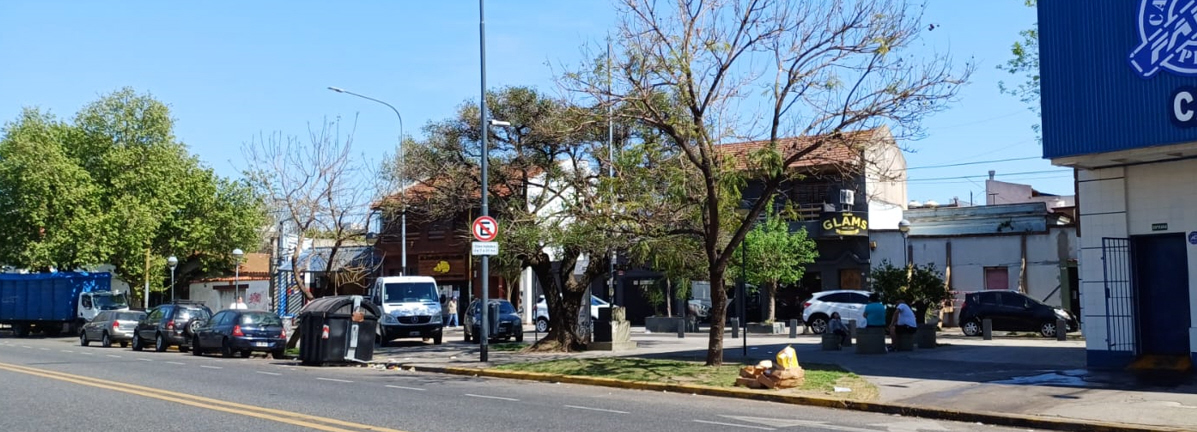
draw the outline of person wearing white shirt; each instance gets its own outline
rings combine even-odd
[[[891,351],[896,347],[899,334],[914,334],[917,329],[917,324],[914,313],[904,298],[898,300],[898,304],[889,327],[892,342]]]
[[[248,307],[246,303],[244,303],[243,298],[239,296],[240,297],[237,297],[236,301],[230,305],[229,309],[248,309]]]

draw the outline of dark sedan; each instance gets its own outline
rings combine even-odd
[[[505,300],[490,300],[490,304],[499,312],[497,317],[489,316],[492,324],[489,329],[490,340],[498,339],[509,340],[513,338],[518,342],[523,342],[523,335],[522,320],[511,303]],[[466,316],[463,322],[464,336],[466,341],[480,342],[481,326],[481,300],[475,299],[466,311]]]
[[[254,351],[271,353],[274,358],[279,359],[284,357],[286,342],[286,336],[282,321],[275,314],[265,311],[228,309],[218,312],[209,321],[202,323],[196,331],[192,341],[193,355],[201,355],[211,350],[217,350],[225,357],[230,357],[239,352],[243,358],[248,358]]]

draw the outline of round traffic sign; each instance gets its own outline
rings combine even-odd
[[[480,216],[473,222],[472,229],[473,235],[478,241],[487,242],[492,241],[497,237],[498,231],[498,226],[496,220],[489,216]]]

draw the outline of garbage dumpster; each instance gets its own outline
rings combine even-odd
[[[331,363],[364,362],[371,360],[376,333],[376,328],[380,311],[378,307],[361,296],[335,296],[316,299],[307,305],[299,315],[300,343],[300,361],[306,365],[322,365]]]

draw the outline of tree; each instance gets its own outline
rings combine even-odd
[[[177,273],[181,281],[192,275],[225,269],[231,262],[230,250],[257,245],[264,219],[259,202],[245,184],[218,177],[173,136],[173,123],[168,106],[150,96],[125,87],[85,106],[70,123],[56,121],[51,117],[28,108],[19,119],[6,127],[0,143],[0,194],[6,206],[0,225],[0,237],[6,240],[0,251],[0,258],[10,265],[39,269],[71,270],[105,264],[114,264],[116,276],[131,283],[153,280],[154,290],[166,289],[164,271],[167,255],[181,258]],[[151,260],[147,275],[147,252]]]
[[[887,261],[883,261],[881,265],[870,271],[870,280],[872,289],[880,295],[883,302],[889,304],[894,304],[900,299],[907,300],[915,314],[917,324],[923,324],[929,311],[942,306],[952,299],[952,295],[942,277],[942,273],[938,271],[933,263],[922,265],[913,265],[908,268],[897,268]]]
[[[616,105],[616,121],[640,124],[655,129],[693,173],[698,193],[661,194],[662,199],[690,200],[683,213],[695,217],[695,235],[701,239],[712,293],[712,322],[706,364],[722,364],[722,342],[726,309],[725,274],[732,256],[765,206],[766,198],[751,204],[743,217],[727,216],[736,206],[746,177],[762,182],[761,197],[771,197],[794,172],[790,170],[822,147],[843,146],[858,148],[869,144],[861,132],[889,124],[900,138],[920,135],[922,117],[945,108],[971,73],[972,66],[953,71],[951,59],[943,55],[926,58],[899,55],[902,49],[916,43],[923,28],[919,11],[898,0],[867,1],[829,0],[822,1],[746,0],[657,2],[653,0],[623,0],[618,4],[621,20],[616,42],[620,52],[610,69],[600,61],[588,62],[562,78],[568,88],[592,98],[598,105]],[[733,159],[719,149],[722,142],[757,138],[768,143],[747,157]]]
[[[599,116],[525,87],[512,87],[486,93],[491,117],[512,123],[509,127],[486,127],[489,146],[489,182],[484,189],[490,194],[490,213],[502,226],[502,253],[492,260],[498,273],[517,274],[519,269],[530,268],[545,293],[550,319],[550,332],[532,348],[546,350],[583,350],[589,338],[579,319],[588,286],[605,272],[618,238],[602,230],[604,219],[597,214],[611,207],[598,204],[595,186],[599,170],[591,166],[600,144]],[[479,124],[479,105],[466,101],[454,117],[425,125],[427,140],[406,147],[405,174],[394,178],[419,179],[411,194],[387,201],[394,212],[401,199],[411,199],[408,211],[412,218],[425,221],[465,221],[453,227],[460,237],[469,237],[468,221],[478,207],[481,184],[479,162],[483,129]],[[391,165],[392,172],[402,167],[396,162]]]
[[[802,279],[806,265],[814,262],[818,255],[814,241],[809,239],[804,228],[794,232],[790,231],[789,223],[779,215],[770,211],[764,223],[756,225],[747,235],[741,247],[746,250],[732,258],[732,274],[745,274],[747,283],[755,284],[764,289],[765,313],[763,319],[769,324],[775,320],[775,295],[780,284],[792,284]]]
[[[1011,50],[1012,58],[1004,64],[996,66],[999,70],[1007,72],[1013,75],[1023,75],[1023,82],[1014,87],[1009,87],[1003,82],[999,82],[999,91],[1019,98],[1021,102],[1027,104],[1029,109],[1037,115],[1040,113],[1039,96],[1040,98],[1039,71],[1038,31],[1037,23],[1030,28],[1019,33],[1023,40],[1012,43]],[[1037,6],[1037,0],[1024,0],[1027,7],[1033,8]],[[1038,135],[1040,125],[1036,124],[1032,127]]]
[[[264,198],[271,213],[281,222],[294,228],[296,240],[289,257],[294,281],[307,300],[316,298],[303,275],[311,271],[335,277],[331,280],[339,283],[365,285],[365,278],[373,268],[368,265],[337,272],[338,255],[344,247],[355,241],[364,239],[368,220],[368,210],[374,195],[369,180],[376,177],[362,160],[355,159],[352,153],[353,132],[356,128],[356,118],[345,139],[340,134],[340,119],[333,122],[322,121],[318,128],[308,127],[306,143],[301,137],[276,132],[266,136],[260,136],[243,147],[249,166],[245,173],[257,194]],[[317,237],[332,241],[323,269],[311,269],[311,256],[303,254],[306,240]]]

